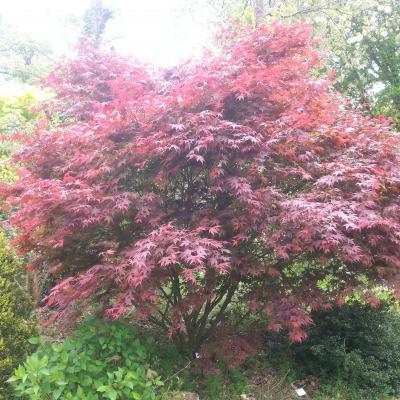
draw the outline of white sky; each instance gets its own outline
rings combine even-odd
[[[143,60],[166,66],[173,65],[185,59],[198,55],[204,45],[208,42],[210,35],[208,12],[207,7],[198,7],[196,13],[182,13],[182,5],[187,7],[190,1],[199,4],[205,0],[104,0],[105,5],[116,11],[114,19],[109,21],[105,38],[112,45],[120,52],[132,55]],[[80,19],[92,0],[0,0],[0,15],[3,21],[17,30],[28,34],[34,39],[46,42],[58,53],[63,53],[75,43],[79,29],[71,21]]]

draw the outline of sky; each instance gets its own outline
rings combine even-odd
[[[129,54],[142,60],[164,66],[174,65],[188,58],[194,57],[200,54],[203,47],[208,43],[210,36],[210,27],[207,7],[196,7],[196,13],[186,12],[191,1],[198,4],[205,0],[104,0],[105,5],[114,10],[115,18],[108,23],[105,40],[123,54]],[[65,53],[75,43],[79,29],[76,24],[90,4],[92,0],[0,0],[0,14],[3,21],[19,31],[27,34],[34,39],[48,43],[59,54]]]

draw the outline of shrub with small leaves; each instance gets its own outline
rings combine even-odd
[[[0,233],[0,400],[6,399],[10,399],[10,395],[9,388],[6,381],[12,373],[13,369],[21,362],[32,349],[32,345],[27,341],[29,337],[35,335],[35,324],[31,317],[32,309],[32,302],[22,284],[21,267],[21,263],[14,253],[7,249],[7,241],[3,233]]]
[[[122,322],[113,322],[107,323],[100,320],[92,320],[83,324],[75,335],[67,339],[62,343],[43,343],[36,352],[32,355],[16,370],[14,376],[8,381],[15,385],[15,391],[17,395],[26,397],[31,400],[77,399],[84,400],[120,399],[151,400],[156,398],[156,388],[164,384],[155,372],[149,368],[149,355],[145,347],[135,335],[133,328],[126,325]]]
[[[0,157],[0,181],[9,183],[13,183],[17,180],[17,176],[10,165],[8,164],[7,163],[7,159],[4,157]]]
[[[400,376],[400,314],[385,305],[375,309],[359,303],[354,303],[330,310],[315,312],[313,316],[316,326],[310,330],[310,339],[294,348],[295,357],[304,372],[318,377],[327,390],[337,391],[338,388],[346,392],[346,399],[374,399],[381,398],[385,395],[395,396],[400,394],[400,385],[398,377]]]
[[[19,139],[31,134],[35,129],[39,118],[42,114],[34,112],[33,108],[38,101],[36,94],[31,91],[27,91],[19,96],[0,96],[0,157],[8,156],[18,149],[19,145]],[[39,96],[44,98],[44,95]]]

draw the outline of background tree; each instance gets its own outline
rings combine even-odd
[[[329,64],[336,73],[336,87],[342,92],[349,95],[362,103],[369,103],[370,111],[377,115],[382,114],[396,117],[399,112],[400,40],[400,33],[398,21],[400,17],[400,6],[397,1],[389,0],[347,1],[313,1],[283,2],[271,13],[271,19],[295,20],[301,18],[305,18],[313,25],[317,35],[322,37],[322,47],[326,52]]]
[[[13,243],[23,253],[35,252],[29,269],[46,271],[55,284],[45,300],[53,319],[67,323],[97,303],[113,319],[132,312],[138,318],[144,318],[167,332],[183,350],[196,351],[217,332],[229,332],[227,312],[232,302],[240,301],[243,319],[250,312],[267,316],[270,330],[287,329],[293,342],[307,337],[305,330],[312,322],[308,311],[338,302],[360,284],[359,274],[363,274],[372,286],[378,283],[397,289],[400,256],[399,235],[400,187],[398,137],[384,120],[369,119],[350,109],[327,81],[312,74],[321,65],[310,28],[301,24],[286,26],[278,25],[228,29],[220,35],[221,52],[207,55],[197,64],[187,64],[161,74],[152,74],[142,66],[85,43],[78,58],[54,70],[48,81],[57,96],[45,106],[62,117],[63,124],[52,131],[41,125],[35,136],[14,159],[26,167],[19,171],[20,179],[14,185],[2,186],[2,195],[14,212],[10,222],[19,231]],[[379,301],[363,287],[362,296],[375,306]],[[323,290],[319,283],[330,277],[330,291]]]
[[[10,27],[5,24],[0,17],[0,79],[5,80],[9,80],[13,79],[25,83],[31,83],[40,79],[49,72],[52,61],[52,52],[47,45],[33,40],[26,35],[16,32]]]
[[[90,7],[85,11],[83,18],[83,31],[85,35],[95,41],[95,42],[99,42],[101,38],[105,31],[107,22],[113,17],[113,12],[108,8],[106,8],[102,0],[93,0]]]

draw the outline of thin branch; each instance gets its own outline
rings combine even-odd
[[[290,18],[299,15],[312,13],[320,11],[327,9],[332,9],[329,7],[319,6],[321,7],[317,7],[313,8],[311,7],[304,9],[300,10],[294,13],[287,15],[281,17],[283,18]]]
[[[231,302],[233,296],[239,284],[239,282],[234,282],[229,288],[228,290],[224,301],[215,317],[211,320],[208,328],[204,333],[199,331],[199,335],[196,340],[197,344],[201,344],[210,334],[222,319],[226,310],[226,309]]]
[[[148,316],[148,320],[152,323],[159,327],[168,332],[169,329],[167,325],[161,321],[160,321],[155,318],[151,316]]]
[[[166,382],[170,380],[176,376],[181,372],[189,367],[193,361],[194,360],[190,360],[185,366],[169,377],[166,378],[164,382]]]

